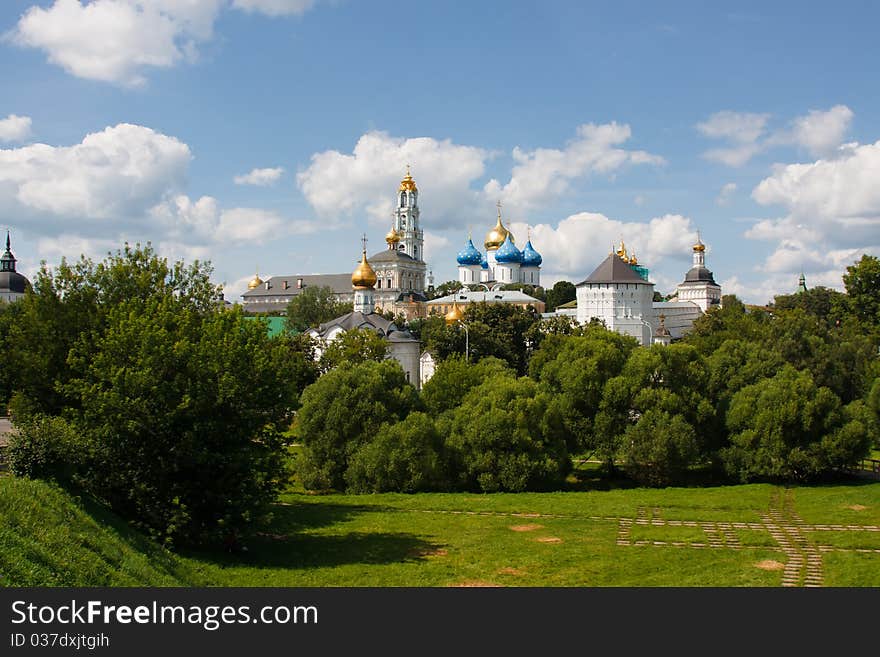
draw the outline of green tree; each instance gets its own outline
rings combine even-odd
[[[324,373],[343,363],[355,364],[370,361],[380,361],[385,359],[388,353],[389,343],[374,331],[367,329],[353,329],[344,332],[328,342],[319,359],[319,370]]]
[[[76,480],[128,518],[134,518],[160,537],[188,542],[201,542],[247,531],[267,511],[287,477],[283,428],[298,391],[293,387],[283,348],[265,335],[261,327],[245,320],[240,311],[201,312],[168,295],[153,300],[121,302],[110,314],[107,330],[93,343],[80,342],[70,353],[71,368],[80,375],[65,386],[65,392],[79,400],[79,409],[68,412],[74,426],[83,434],[86,458]]]
[[[851,310],[860,320],[871,326],[880,326],[880,260],[875,256],[864,254],[859,261],[847,267],[843,280],[847,293]]]
[[[434,289],[433,293],[430,295],[430,299],[434,299],[443,297],[453,293],[463,288],[464,287],[462,283],[454,280],[450,280],[442,283]]]
[[[383,423],[400,421],[413,411],[421,409],[421,402],[414,387],[406,381],[405,373],[396,361],[386,360],[380,362],[369,361],[354,365],[342,363],[325,374],[303,392],[295,424],[295,433],[303,445],[303,451],[295,466],[307,489],[345,489],[345,476],[351,456],[364,445],[372,441]]]
[[[362,445],[353,455],[345,475],[349,491],[359,493],[402,492],[409,493],[441,489],[446,485],[447,475],[443,453],[443,442],[431,418],[424,413],[415,412],[408,415],[403,421],[381,427],[372,441]]]
[[[212,270],[209,264],[196,261],[189,265],[179,262],[171,264],[158,256],[150,244],[126,246],[98,263],[83,257],[71,264],[64,259],[54,271],[44,263],[34,279],[32,292],[12,305],[14,318],[4,329],[3,341],[9,346],[4,365],[9,375],[8,391],[17,391],[29,400],[25,405],[48,415],[58,415],[77,400],[65,398],[63,387],[72,375],[67,362],[69,352],[77,342],[99,336],[107,323],[109,313],[121,303],[143,301],[162,295],[173,295],[185,300],[192,307],[206,313],[217,308],[222,289],[210,282]]]
[[[493,357],[487,357],[476,363],[466,362],[462,355],[453,355],[439,363],[433,376],[424,385],[421,392],[422,399],[429,414],[436,417],[459,406],[469,392],[489,378],[505,374],[515,379],[515,372],[510,369],[505,362]]]
[[[601,402],[605,385],[608,380],[620,374],[637,342],[632,338],[602,329],[591,327],[584,336],[552,336],[546,339],[539,350],[531,358],[530,375],[554,392],[553,407],[564,418],[569,451],[579,451],[597,444],[593,429],[593,421]]]
[[[818,286],[813,288],[793,294],[775,296],[773,306],[776,311],[787,311],[799,309],[808,314],[818,319],[827,327],[839,325],[849,312],[847,298],[843,293],[822,286]]]
[[[653,486],[664,486],[680,482],[688,467],[700,457],[700,442],[692,425],[680,414],[672,415],[665,411],[652,408],[640,416],[636,423],[627,427],[623,437],[623,451],[628,475],[641,483]]]
[[[562,280],[555,283],[552,288],[546,291],[545,295],[546,311],[551,312],[561,305],[567,303],[576,299],[576,286],[569,281]]]
[[[609,379],[604,387],[593,429],[594,447],[612,471],[615,458],[626,444],[626,433],[629,427],[638,423],[641,417],[651,410],[667,414],[671,417],[678,416],[691,427],[700,440],[698,451],[686,453],[693,456],[692,465],[709,455],[709,446],[705,439],[705,429],[712,426],[715,410],[705,395],[709,374],[704,360],[692,345],[674,344],[669,346],[640,347],[632,351],[620,375]]]
[[[571,461],[565,446],[565,431],[561,418],[550,410],[552,395],[527,378],[514,379],[502,374],[488,379],[468,395],[464,402],[454,413],[447,442],[452,471],[459,487],[486,492],[507,491],[544,490],[560,486],[571,467]]]
[[[443,316],[434,315],[410,323],[410,329],[416,337],[420,339],[425,349],[431,352],[438,361],[442,361],[455,354],[464,355],[466,343],[466,335],[464,330],[460,325],[447,326]]]
[[[734,395],[727,417],[731,446],[722,452],[727,472],[745,482],[757,479],[791,481],[806,481],[837,468],[845,467],[864,457],[869,447],[869,439],[866,426],[853,410],[843,408],[838,397],[829,388],[816,386],[809,372],[799,372],[787,364],[772,379],[765,379],[744,388]]]
[[[353,307],[351,303],[340,302],[333,289],[327,286],[305,288],[288,303],[286,325],[289,331],[303,332],[310,328],[315,328],[323,323],[352,311]]]
[[[528,360],[532,347],[527,337],[532,326],[540,321],[540,316],[533,307],[524,308],[509,304],[480,302],[468,304],[464,314],[463,322],[468,326],[471,359],[478,360],[487,356],[493,356],[505,361],[520,374],[527,372]],[[454,330],[460,330],[455,327],[449,327]]]
[[[536,286],[520,282],[502,285],[501,290],[520,291],[527,295],[532,297],[541,301],[545,301],[546,292],[544,288],[540,286]]]
[[[715,308],[700,316],[694,323],[691,331],[686,334],[682,341],[697,348],[700,353],[706,356],[712,353],[726,340],[764,341],[769,330],[771,318],[769,313],[756,309],[749,310],[735,295],[723,295],[721,308]]]
[[[298,391],[280,342],[270,340],[261,324],[247,322],[239,310],[224,310],[218,302],[219,288],[211,283],[209,264],[167,263],[151,246],[126,247],[97,264],[85,259],[50,270],[45,265],[35,278],[35,292],[22,300],[9,359],[16,363],[16,421],[43,428],[41,446],[33,440],[16,446],[16,460],[27,458],[28,449],[59,455],[66,466],[48,475],[70,479],[126,517],[168,541],[200,542],[247,532],[263,515],[285,478],[286,447],[281,434]]]

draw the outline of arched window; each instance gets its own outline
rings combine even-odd
[[[406,192],[401,192],[400,195],[400,207],[405,207],[406,205]]]

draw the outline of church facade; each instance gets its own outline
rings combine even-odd
[[[388,343],[388,358],[392,358],[400,364],[408,381],[420,389],[422,380],[420,368],[421,343],[410,332],[375,312],[378,276],[368,260],[364,245],[361,261],[350,277],[354,307],[353,311],[322,324],[318,328],[309,330],[308,334],[317,340],[319,354],[332,341],[346,331],[359,329],[373,331]]]
[[[428,278],[427,265],[424,260],[424,232],[421,228],[417,186],[408,169],[406,176],[402,179],[395,197],[395,207],[391,229],[385,237],[386,248],[373,254],[368,260],[376,276],[374,291],[375,311],[404,315],[408,319],[424,316]],[[330,287],[340,302],[354,302],[349,273],[339,274],[274,276],[264,281],[257,274],[242,297],[242,304],[246,312],[284,313],[289,303],[308,286]]]

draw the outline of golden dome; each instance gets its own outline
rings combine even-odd
[[[449,312],[445,316],[445,321],[448,326],[462,320],[464,314],[461,308],[457,304],[454,299],[453,305]]]
[[[633,250],[632,254],[629,259],[629,264],[633,265],[637,265],[638,261],[635,253]]]
[[[407,171],[406,175],[402,180],[400,184],[399,191],[411,191],[413,192],[418,191],[416,185],[410,173],[409,167],[407,164]]]
[[[694,252],[705,252],[705,246],[702,242],[699,230],[698,233],[696,242],[692,247]]]
[[[390,246],[399,243],[401,239],[400,236],[393,226],[392,226],[391,230],[386,234],[385,239],[386,243]]]
[[[263,284],[265,282],[256,273],[254,277],[248,284],[248,289],[251,290],[255,289]]]
[[[624,260],[628,260],[628,257],[625,245],[623,240],[621,240],[620,247],[616,252],[618,256]]]
[[[498,203],[498,212],[496,224],[486,235],[484,245],[487,250],[491,250],[499,248],[504,242],[509,234],[512,243],[514,240],[513,235],[503,226],[501,217],[500,202]]]
[[[357,289],[371,289],[375,286],[377,279],[375,272],[367,260],[365,249],[362,254],[362,259],[353,273],[351,279],[353,287]]]

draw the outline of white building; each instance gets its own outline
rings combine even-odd
[[[637,338],[642,346],[651,344],[655,328],[653,321],[655,317],[653,305],[654,284],[642,277],[625,257],[626,253],[623,244],[620,251],[611,254],[583,281],[576,286],[577,310],[577,321],[582,324],[598,318],[610,330]]]
[[[680,338],[691,329],[696,319],[709,309],[720,306],[721,288],[714,280],[712,272],[705,267],[705,246],[699,238],[693,248],[693,266],[687,273],[684,282],[678,286],[676,294],[669,301],[653,302],[654,286],[648,279],[648,270],[639,264],[635,256],[629,256],[623,243],[618,251],[610,254],[588,278],[577,286],[577,321],[582,324],[594,319],[600,319],[609,330],[636,337],[642,345],[665,344]],[[567,314],[558,310],[557,315]]]
[[[417,387],[421,388],[420,363],[420,342],[408,331],[400,328],[393,322],[375,313],[375,288],[377,281],[377,276],[367,259],[365,246],[361,261],[351,276],[351,282],[354,293],[354,311],[320,325],[317,329],[310,329],[307,333],[317,340],[319,345],[319,353],[330,342],[349,330],[362,329],[374,331],[389,343],[388,357],[397,360],[405,372],[407,380]]]

